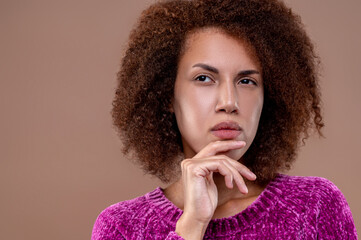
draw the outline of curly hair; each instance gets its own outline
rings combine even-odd
[[[123,143],[123,153],[131,153],[146,172],[156,176],[164,182],[169,182],[178,173],[182,154],[181,138],[174,115],[170,110],[174,93],[174,87],[178,64],[187,36],[192,32],[208,27],[213,27],[221,29],[233,37],[245,40],[253,46],[261,64],[264,84],[264,103],[257,133],[253,142],[243,157],[243,163],[256,174],[258,184],[265,184],[275,177],[278,171],[289,169],[297,154],[299,148],[314,130],[323,137],[321,130],[324,125],[321,113],[321,104],[318,73],[319,59],[299,17],[280,0],[172,0],[155,3],[143,12],[137,24],[130,34],[128,45],[118,73],[118,84],[113,104],[112,117]]]

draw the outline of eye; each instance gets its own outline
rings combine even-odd
[[[249,78],[244,78],[239,81],[240,84],[251,85],[257,85],[257,83],[253,80]]]
[[[213,81],[211,78],[205,75],[200,75],[196,77],[195,80],[198,81],[206,83],[209,83]]]

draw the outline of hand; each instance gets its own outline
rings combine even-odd
[[[248,190],[242,177],[244,177],[251,181],[256,179],[256,176],[246,167],[237,161],[224,155],[215,155],[218,153],[222,153],[244,147],[246,143],[243,141],[228,140],[230,141],[219,141],[210,143],[191,159],[187,159],[183,160],[181,165],[184,200],[184,210],[183,214],[177,223],[176,232],[185,239],[202,239],[209,222],[213,215],[218,203],[218,196],[217,187],[213,178],[213,173],[218,173],[224,176],[225,184],[229,189],[233,188],[233,183],[235,183],[242,194],[247,194]]]

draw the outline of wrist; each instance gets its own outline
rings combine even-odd
[[[207,228],[209,221],[203,222],[204,221],[199,221],[194,218],[188,217],[183,214],[179,219],[177,222],[175,231],[178,235],[187,240],[196,240],[203,239],[203,237]]]

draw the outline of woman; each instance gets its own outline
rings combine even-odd
[[[326,179],[314,177],[293,177],[278,173],[282,170],[287,170],[295,159],[298,148],[308,137],[310,130],[314,129],[321,135],[322,121],[317,71],[317,57],[298,17],[279,0],[202,0],[186,1],[174,0],[155,4],[144,11],[138,24],[131,34],[128,48],[123,59],[118,77],[119,83],[113,105],[113,118],[124,144],[124,152],[134,156],[146,172],[150,173],[171,184],[165,189],[159,188],[141,197],[110,206],[100,214],[94,226],[92,239],[317,239],[358,239],[350,210],[344,197],[337,187]]]

